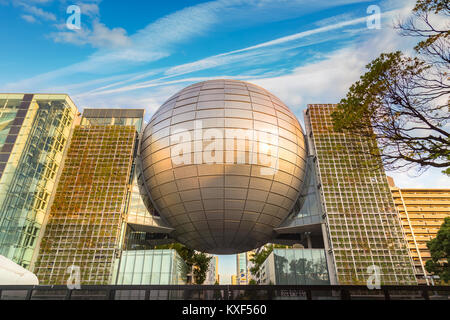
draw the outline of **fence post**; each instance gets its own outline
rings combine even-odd
[[[67,294],[66,292],[65,300],[71,300],[72,292],[74,290],[70,289],[67,289]]]
[[[273,292],[273,288],[270,288],[268,291],[268,300],[273,300],[273,295],[274,297]]]
[[[227,285],[225,291],[225,300],[230,300],[229,293],[230,295],[229,286],[230,285]]]
[[[341,300],[351,300],[350,298],[350,294],[348,290],[343,288],[341,290]]]
[[[385,298],[385,300],[390,300],[390,294],[388,289],[384,288],[383,290]]]
[[[111,289],[107,291],[106,299],[109,300],[114,300],[115,298],[115,289]]]
[[[307,291],[306,292],[307,300],[312,300],[312,292],[310,288],[309,288],[305,290]]]
[[[429,293],[428,294],[428,289],[424,288],[422,290],[422,295],[425,300],[430,300]]]
[[[25,300],[31,300],[32,294],[33,289],[29,289],[28,291],[27,289],[27,294]]]

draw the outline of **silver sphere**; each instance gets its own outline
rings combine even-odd
[[[217,254],[230,254],[248,251],[265,244],[273,238],[274,231],[287,217],[299,195],[305,175],[307,154],[304,135],[296,117],[277,97],[260,87],[247,82],[231,80],[214,80],[192,84],[173,96],[158,109],[145,129],[141,142],[141,155],[143,176],[151,201],[163,220],[176,230],[171,235],[178,241],[195,250]]]

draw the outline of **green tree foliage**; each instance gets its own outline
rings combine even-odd
[[[257,276],[259,272],[262,265],[267,258],[273,250],[273,245],[266,245],[259,253],[255,253],[251,259],[250,260],[253,264],[252,268],[250,268],[250,272],[253,276]]]
[[[195,253],[194,258],[194,268],[193,272],[194,276],[194,280],[195,284],[203,284],[206,279],[206,275],[209,267],[210,262],[212,258],[203,253]]]
[[[397,23],[396,27],[402,36],[412,36],[421,39],[415,47],[416,57],[408,56],[399,51],[391,53],[384,53],[367,65],[367,71],[349,90],[346,97],[339,102],[337,111],[332,114],[334,129],[339,132],[344,132],[378,142],[370,144],[370,150],[362,150],[383,161],[373,161],[378,165],[383,164],[387,170],[416,167],[420,172],[430,167],[442,168],[444,173],[450,175],[450,134],[448,127],[450,120],[450,84],[449,80],[450,68],[450,24],[444,19],[450,17],[450,6],[448,0],[418,0],[411,17],[405,21]]]
[[[187,266],[187,270],[193,270],[194,280],[195,284],[203,284],[206,279],[206,275],[208,270],[210,261],[212,258],[203,253],[198,253],[194,250],[187,247],[182,244],[178,243],[172,243],[170,244],[155,246],[155,249],[172,249],[176,250]]]
[[[173,249],[177,251],[177,252],[184,261],[189,268],[192,268],[195,262],[194,255],[195,257],[195,250],[189,248],[179,243],[169,243],[171,244],[161,245],[155,246],[155,249]]]
[[[450,265],[448,259],[450,255],[450,217],[447,217],[438,232],[436,237],[427,243],[427,246],[430,251],[431,255],[431,259],[426,262],[426,270],[429,272],[439,276],[442,281],[446,283],[450,282]]]
[[[273,250],[275,248],[286,248],[289,246],[277,245],[270,244],[265,246],[264,247],[259,253],[255,253],[251,259],[250,260],[253,265],[251,269],[250,267],[250,272],[253,276],[257,276],[259,272],[262,265],[267,258]]]

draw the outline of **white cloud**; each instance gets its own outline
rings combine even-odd
[[[342,33],[338,36],[330,34],[329,31],[335,30],[365,22],[365,18],[359,18],[348,21],[340,22],[336,24],[318,28],[294,34],[245,48],[224,53],[205,58],[197,61],[169,68],[164,72],[165,76],[158,79],[154,79],[126,86],[120,86],[128,81],[123,81],[90,91],[88,94],[108,94],[128,91],[152,87],[162,85],[161,80],[191,73],[202,70],[237,64],[242,68],[246,64],[251,65],[259,61],[264,60],[266,64],[271,59],[278,59],[278,56],[284,52],[292,49],[328,41],[341,37],[347,37],[346,33]],[[313,35],[317,35],[323,33],[327,33],[315,39],[303,39]],[[112,87],[119,84],[119,88],[104,90]],[[390,11],[387,15],[393,14]]]
[[[21,18],[30,23],[35,23],[37,22],[35,17],[31,15],[21,15]]]
[[[434,168],[430,168],[419,176],[414,170],[406,171],[407,172],[399,171],[390,171],[386,174],[394,178],[395,183],[397,187],[404,188],[450,188],[450,177],[443,174],[442,169]]]
[[[256,78],[251,81],[264,87],[280,97],[289,107],[298,112],[304,109],[307,104],[322,103],[337,103],[343,98],[351,85],[364,73],[365,67],[369,62],[377,57],[383,52],[389,52],[397,50],[407,50],[412,47],[411,39],[402,37],[385,22],[383,30],[361,30],[365,36],[365,41],[355,41],[346,47],[321,56],[316,61],[294,69],[291,73],[276,77],[262,78]],[[401,11],[386,12],[390,18]]]
[[[176,51],[175,46],[179,46],[193,38],[208,34],[216,26],[231,28],[242,22],[250,24],[260,23],[304,15],[310,12],[347,4],[365,2],[370,0],[339,0],[331,2],[311,2],[307,0],[288,1],[284,0],[249,1],[239,0],[217,0],[188,7],[168,15],[151,23],[133,35],[127,36],[125,31],[120,28],[110,29],[98,21],[97,30],[91,28],[79,33],[72,34],[67,30],[61,30],[50,35],[58,42],[68,42],[80,45],[87,44],[94,45],[98,50],[84,61],[13,84],[8,84],[9,88],[20,87],[22,91],[23,88],[33,84],[39,86],[44,80],[48,82],[54,79],[74,74],[87,73],[113,73],[125,68],[153,62],[169,56]],[[96,14],[98,7],[91,5],[87,11]],[[95,4],[100,1],[89,1]],[[55,24],[59,26],[63,24]]]
[[[367,18],[363,17],[326,26],[290,35],[241,49],[236,50],[199,60],[194,62],[181,65],[168,69],[166,74],[171,74],[184,73],[207,69],[228,63],[228,59],[223,59],[225,57],[254,50],[285,44],[285,43],[297,40],[313,35],[342,28],[346,26],[349,26],[365,22]]]
[[[98,4],[98,3],[93,2],[95,3],[77,3],[78,6],[80,6],[81,12],[82,15],[86,15],[90,17],[95,17],[99,16],[100,12]]]
[[[51,37],[57,42],[71,43],[80,45],[89,44],[97,48],[120,48],[129,46],[131,42],[125,29],[117,28],[110,29],[108,28],[97,20],[94,20],[92,24],[92,30],[85,28],[73,31],[63,31],[51,34]]]
[[[28,13],[34,17],[39,20],[50,21],[57,21],[56,16],[52,13],[45,11],[37,6],[31,5],[25,2],[19,1],[21,2],[17,2],[17,5],[23,7],[24,11]]]

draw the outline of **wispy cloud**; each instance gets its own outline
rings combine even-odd
[[[208,35],[217,26],[221,25],[229,28],[237,22],[245,21],[245,23],[260,23],[292,16],[303,15],[314,11],[341,5],[364,2],[370,0],[339,0],[331,2],[312,2],[304,0],[287,1],[283,0],[247,1],[241,0],[217,0],[188,7],[156,20],[134,34],[128,35],[123,28],[110,29],[99,20],[98,6],[94,3],[85,6],[94,15],[92,26],[79,32],[71,32],[63,29],[50,35],[55,41],[82,45],[89,44],[99,49],[86,59],[69,66],[9,85],[9,87],[27,87],[31,85],[46,82],[69,75],[87,73],[106,73],[121,72],[127,67],[133,67],[157,61],[169,56],[176,52],[176,48],[192,39]]]
[[[80,107],[139,107],[147,109],[147,118],[169,97],[182,88],[194,82],[217,78],[232,78],[245,80],[261,85],[278,96],[303,120],[302,111],[308,103],[336,103],[344,96],[350,86],[364,71],[364,66],[381,53],[411,47],[407,39],[398,37],[387,23],[396,15],[410,10],[412,2],[388,0],[388,6],[391,10],[383,12],[384,21],[382,30],[369,30],[365,27],[366,17],[354,12],[333,16],[308,25],[310,29],[241,47],[234,46],[227,50],[221,49],[223,53],[201,56],[188,62],[181,60],[155,63],[184,49],[189,50],[190,41],[210,37],[219,28],[239,28],[296,17],[335,6],[367,1],[347,0],[328,1],[292,0],[218,0],[188,7],[151,22],[145,27],[133,34],[129,34],[124,27],[111,28],[102,22],[98,1],[83,1],[82,11],[89,17],[88,23],[80,33],[60,29],[52,33],[52,39],[60,43],[90,46],[96,48],[94,53],[72,65],[6,86],[6,91],[68,91]],[[23,11],[22,18],[30,22],[39,18],[61,25],[60,21],[54,21],[46,6],[51,0],[29,0],[26,6],[19,6]],[[448,180],[438,172],[431,170],[429,174],[415,179],[403,173],[392,173],[397,179],[400,186],[419,183],[424,186],[448,186]]]
[[[30,23],[45,22],[49,21],[53,22],[57,20],[57,18],[54,13],[45,10],[40,7],[42,5],[46,5],[52,2],[54,0],[0,0],[0,5],[11,5],[15,7],[20,8],[24,13],[20,15],[22,19]]]
[[[51,34],[51,36],[56,42],[77,44],[80,45],[89,44],[96,48],[122,48],[130,45],[131,41],[127,34],[126,30],[122,28],[116,28],[110,29],[95,19],[92,24],[92,29],[86,28],[74,31],[61,31]]]
[[[202,69],[214,67],[221,64],[228,63],[227,59],[222,59],[225,57],[247,52],[254,50],[259,49],[281,45],[290,42],[308,37],[317,34],[341,28],[366,22],[366,16],[361,18],[353,19],[322,27],[313,29],[306,31],[279,38],[269,41],[252,46],[220,54],[194,62],[185,64],[168,69],[166,74],[172,74],[183,73],[201,70]]]
[[[31,15],[21,15],[21,18],[26,21],[30,23],[36,23],[37,21],[35,17]]]
[[[266,58],[265,62],[267,62],[267,56],[282,51],[311,45],[332,40],[336,40],[336,36],[329,32],[332,31],[355,25],[366,23],[366,17],[361,17],[353,19],[297,33],[272,40],[248,47],[212,56],[193,62],[184,64],[169,68],[165,72],[163,77],[126,86],[121,86],[126,82],[122,81],[102,88],[89,91],[85,95],[117,93],[147,88],[165,84],[164,80],[168,78],[188,74],[202,70],[216,68],[223,66],[229,66],[234,63],[238,63],[242,68],[242,63],[252,58],[259,60]],[[389,18],[399,12],[395,11],[390,11],[383,14],[384,18]],[[314,40],[306,40],[304,39],[316,35],[321,35]],[[342,38],[349,35],[341,32],[337,38]],[[114,89],[109,89],[117,85],[120,86]],[[274,51],[270,51],[271,47]]]

